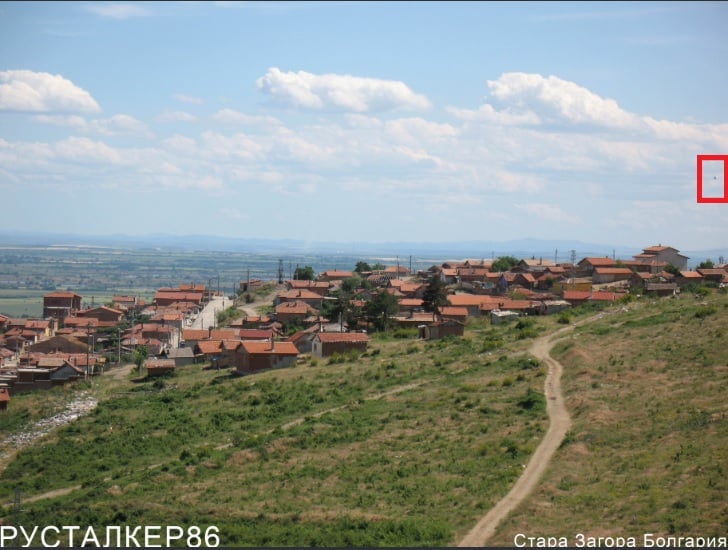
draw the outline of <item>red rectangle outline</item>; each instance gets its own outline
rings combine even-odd
[[[697,203],[728,203],[728,155],[697,155]],[[723,161],[723,180],[724,184],[722,197],[703,197],[702,171],[703,173],[702,166],[703,161]]]

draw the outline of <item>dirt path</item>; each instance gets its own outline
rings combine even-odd
[[[556,340],[574,327],[569,326],[547,336],[536,339],[528,351],[546,364],[549,370],[545,382],[545,394],[547,401],[547,412],[549,419],[549,427],[546,434],[529,461],[521,476],[506,496],[493,507],[457,545],[461,547],[475,547],[484,546],[494,533],[499,523],[529,495],[540,480],[551,458],[561,443],[571,425],[571,420],[563,400],[560,380],[562,372],[562,365],[551,357],[549,353]]]

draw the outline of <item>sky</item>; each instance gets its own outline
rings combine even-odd
[[[661,243],[683,250],[728,249],[728,204],[697,203],[697,155],[728,155],[728,2],[296,2],[1,2],[0,14],[0,231],[105,235],[196,234],[243,238],[346,242],[454,242],[468,240],[563,239],[640,248]],[[724,162],[705,164],[702,183],[705,196],[723,197]]]

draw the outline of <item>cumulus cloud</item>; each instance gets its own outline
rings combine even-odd
[[[231,109],[226,108],[219,111],[212,115],[213,120],[228,124],[255,126],[278,126],[282,125],[281,121],[274,117],[268,116],[250,115]]]
[[[496,80],[489,80],[487,83],[492,97],[499,102],[506,104],[515,115],[535,114],[549,122],[593,125],[617,128],[635,128],[639,123],[639,117],[620,108],[614,99],[606,99],[573,82],[553,76],[545,77],[541,75],[514,72],[504,74]]]
[[[516,208],[523,210],[535,216],[548,221],[557,222],[563,222],[573,224],[581,223],[580,218],[566,212],[560,207],[556,205],[544,203],[528,203],[526,204],[515,204]]]
[[[165,111],[157,116],[155,120],[162,122],[192,122],[196,120],[195,116],[189,113],[182,111]]]
[[[94,141],[87,138],[70,137],[57,143],[55,149],[59,156],[64,159],[76,162],[108,163],[113,164],[120,164],[122,161],[122,155],[116,150],[102,142],[98,141]]]
[[[136,136],[149,137],[153,136],[146,124],[131,116],[123,114],[118,114],[106,119],[101,119],[87,120],[81,116],[73,115],[37,115],[32,118],[37,122],[72,128],[75,131],[82,133],[98,135],[109,137],[114,136]]]
[[[203,103],[202,99],[196,97],[190,96],[183,94],[175,94],[173,98],[180,102],[190,104],[201,104]]]
[[[138,4],[114,3],[94,3],[85,6],[86,10],[94,14],[115,19],[125,19],[133,17],[151,16],[151,12],[146,8]]]
[[[313,110],[329,110],[361,113],[385,111],[396,109],[413,109],[417,110],[428,109],[431,105],[427,97],[414,93],[404,82],[333,74],[317,75],[303,71],[285,73],[274,67],[256,81],[257,87],[275,101],[291,107]]]
[[[12,70],[8,71],[0,71],[0,110],[27,112],[74,112],[93,113],[101,110],[98,104],[88,92],[77,86],[64,77],[43,72],[35,72],[27,70]]]

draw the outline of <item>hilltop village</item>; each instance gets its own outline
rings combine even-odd
[[[409,337],[427,339],[462,336],[469,317],[488,317],[493,325],[523,316],[561,314],[581,304],[615,302],[628,295],[677,296],[683,290],[706,285],[721,287],[728,285],[728,264],[701,265],[694,271],[687,270],[687,258],[671,246],[650,246],[632,258],[586,257],[577,262],[556,264],[543,258],[518,259],[506,256],[491,260],[468,260],[442,263],[412,274],[404,266],[358,263],[352,271],[330,270],[315,275],[311,266],[296,270],[294,279],[273,281],[241,280],[236,296],[228,296],[195,282],[157,290],[151,304],[133,296],[114,296],[110,304],[82,309],[83,297],[71,291],[55,291],[44,296],[42,319],[14,319],[0,314],[0,408],[5,409],[14,393],[52,387],[96,376],[121,363],[134,363],[150,377],[168,373],[192,363],[208,363],[213,369],[230,369],[242,375],[268,369],[291,366],[302,353],[321,358],[362,352],[368,348],[370,333],[395,330]]]

